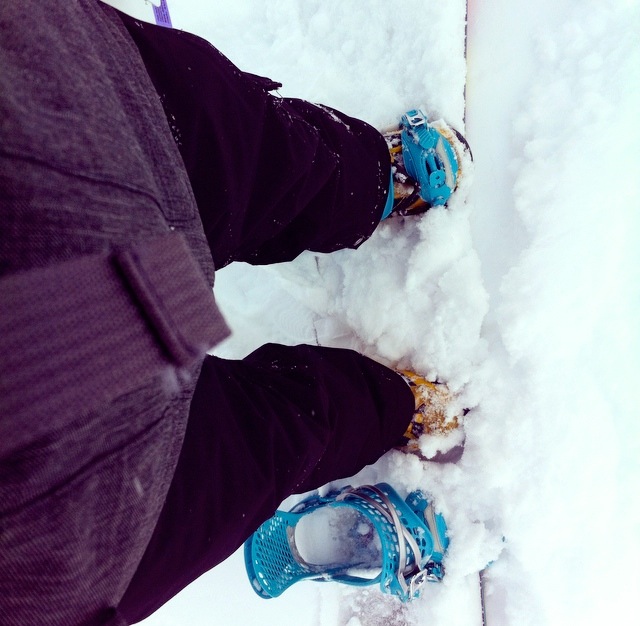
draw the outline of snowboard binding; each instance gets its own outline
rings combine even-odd
[[[445,521],[421,491],[412,492],[405,501],[386,483],[356,487],[347,487],[331,492],[325,496],[313,495],[302,501],[289,512],[279,511],[262,525],[245,543],[245,564],[252,586],[258,595],[266,599],[279,596],[292,585],[301,580],[332,581],[358,586],[379,585],[383,593],[395,595],[404,602],[414,600],[427,582],[440,582],[444,576],[443,557],[448,545]],[[296,539],[296,525],[306,516],[325,507],[336,509],[347,507],[359,514],[358,521],[351,530],[361,538],[369,536],[369,549],[363,548],[344,562],[319,565],[307,562],[301,555]],[[377,563],[371,561],[371,545],[377,548]]]
[[[445,206],[458,184],[462,171],[462,165],[465,153],[472,159],[471,151],[468,144],[462,135],[441,120],[429,122],[425,113],[419,109],[409,111],[402,116],[399,128],[383,133],[390,150],[392,162],[392,178],[390,192],[383,218],[392,214],[399,215],[420,214],[435,206]]]

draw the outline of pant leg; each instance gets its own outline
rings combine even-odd
[[[392,371],[352,351],[308,346],[289,347],[267,344],[240,362],[211,357],[205,361],[193,401],[189,424],[178,467],[156,530],[139,568],[119,608],[130,622],[144,618],[193,580],[234,552],[263,521],[272,515],[281,501],[292,493],[303,492],[344,476],[348,477],[374,461],[400,441],[413,412],[414,398],[403,380]]]
[[[304,491],[355,473],[400,441],[413,412],[413,397],[403,380],[387,369],[353,352],[306,346],[265,346],[241,362],[211,358],[205,362],[193,399],[187,433],[177,469],[154,535],[119,609],[130,622],[149,615],[197,577],[230,555],[291,493]],[[137,24],[123,17],[159,94],[190,179],[216,267],[238,260],[261,264],[290,260],[306,249],[324,252],[360,245],[377,226],[387,199],[390,164],[386,145],[379,132],[362,122],[300,100],[277,98],[268,92],[275,84],[238,70],[212,46],[192,35]]]
[[[189,175],[216,267],[220,268],[232,261],[266,264],[291,260],[304,250],[329,252],[346,247],[356,247],[372,234],[380,219],[387,199],[390,171],[390,161],[386,143],[379,132],[367,124],[335,111],[299,100],[277,97],[268,91],[278,84],[241,71],[205,40],[190,34],[139,23],[123,15],[123,20],[139,50],[152,80],[159,94]]]

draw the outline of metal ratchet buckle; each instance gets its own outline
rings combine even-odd
[[[406,114],[407,120],[412,127],[426,126],[427,121],[425,117],[421,111],[415,111]]]

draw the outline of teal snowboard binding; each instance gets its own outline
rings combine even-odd
[[[382,219],[392,214],[401,215],[419,214],[435,206],[445,206],[458,184],[461,176],[465,152],[472,158],[471,151],[465,139],[459,132],[445,124],[442,120],[430,121],[421,109],[407,111],[402,117],[399,128],[383,133],[390,150],[392,165],[392,177],[389,196]]]
[[[448,545],[445,521],[421,491],[414,491],[404,501],[386,482],[354,488],[346,487],[323,496],[313,495],[302,501],[289,512],[279,511],[262,525],[245,543],[245,565],[253,588],[257,594],[266,599],[278,596],[295,583],[303,580],[332,581],[358,586],[379,585],[383,593],[395,595],[405,603],[418,597],[421,589],[427,582],[440,582],[444,576],[443,557]],[[320,516],[323,527],[322,539],[315,538],[316,554],[332,541],[326,538],[328,528],[340,535],[337,548],[319,559],[310,558],[311,551],[298,531],[314,513]],[[322,509],[335,521],[324,522]]]

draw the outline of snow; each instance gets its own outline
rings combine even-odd
[[[395,451],[347,482],[386,480],[403,492],[427,486],[449,523],[451,540],[445,581],[407,608],[385,598],[332,585],[301,583],[276,600],[259,600],[246,581],[241,553],[201,578],[145,622],[147,626],[190,624],[365,626],[384,624],[471,626],[480,623],[477,571],[494,559],[486,574],[489,626],[636,624],[639,613],[637,564],[640,557],[640,418],[635,395],[640,373],[640,159],[637,148],[640,141],[640,6],[636,0],[540,0],[470,0],[466,132],[475,154],[474,170],[448,208],[430,211],[422,219],[386,222],[361,249],[320,256],[307,253],[292,263],[261,269],[237,264],[217,273],[216,295],[235,333],[218,354],[239,359],[263,342],[314,343],[355,348],[386,363],[440,377],[459,393],[458,404],[474,408],[465,420],[466,453],[456,466],[425,465]],[[416,11],[416,2],[287,0],[206,3],[192,0],[170,2],[174,24],[207,37],[242,68],[284,82],[282,93],[328,104],[382,128],[391,124],[399,113],[417,105],[463,129],[463,2],[424,1]],[[454,440],[429,442],[431,449],[453,444]]]

